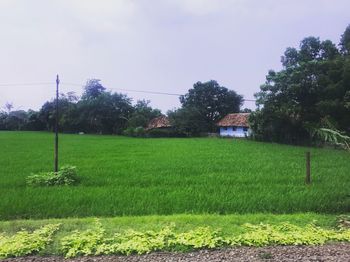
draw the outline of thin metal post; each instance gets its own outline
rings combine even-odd
[[[58,108],[59,90],[59,85],[60,81],[59,79],[59,75],[57,75],[56,82],[56,98],[55,115],[55,154],[54,152],[55,164],[54,171],[57,172],[58,172],[58,140],[59,116]]]
[[[308,151],[305,156],[306,158],[306,172],[305,183],[307,184],[311,184],[311,172],[310,157],[310,152]]]

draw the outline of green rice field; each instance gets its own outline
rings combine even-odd
[[[82,182],[78,186],[60,187],[26,187],[25,179],[28,175],[41,171],[49,171],[53,169],[53,147],[54,137],[52,133],[36,132],[0,132],[0,220],[19,219],[35,219],[101,216],[105,217],[186,214],[234,214],[263,213],[286,214],[308,212],[331,214],[346,213],[350,211],[350,153],[341,150],[298,147],[242,140],[211,138],[167,138],[149,139],[91,135],[60,135],[60,164],[70,164],[76,166]],[[305,167],[305,154],[307,150],[311,150],[312,185],[304,185]]]

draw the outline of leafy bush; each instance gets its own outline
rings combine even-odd
[[[52,240],[52,236],[59,228],[59,224],[50,224],[52,225],[47,225],[31,233],[25,230],[19,231],[15,235],[11,236],[0,235],[0,258],[13,257],[23,256],[31,254],[36,253],[44,249]]]
[[[132,230],[128,230],[122,234],[116,234],[111,238],[105,240],[103,245],[100,246],[96,254],[120,254],[129,255],[133,253],[141,254],[148,253],[152,251],[163,250],[167,250],[168,248],[167,243],[169,240],[174,238],[174,233],[170,227],[167,227],[158,232],[152,231],[140,232]]]
[[[172,246],[172,249],[181,250],[187,250],[203,248],[215,248],[220,247],[227,244],[227,240],[226,240],[221,236],[219,231],[215,231],[208,227],[199,227],[195,229],[188,232],[182,233],[177,234],[174,242],[170,241],[170,246]]]
[[[148,137],[154,138],[167,137],[185,137],[186,135],[182,133],[175,131],[177,130],[171,129],[166,129],[157,128],[146,131],[146,135]]]
[[[200,227],[185,233],[175,233],[174,226],[168,226],[158,232],[152,231],[140,232],[132,230],[128,230],[122,234],[115,234],[113,237],[107,238],[104,230],[98,221],[94,230],[87,230],[83,232],[76,231],[72,234],[62,239],[61,243],[63,252],[66,258],[75,257],[81,255],[87,256],[90,255],[103,255],[118,254],[129,255],[134,253],[141,254],[148,253],[153,251],[164,250],[172,251],[173,250],[189,250],[203,248],[213,248],[221,246],[225,243],[224,239],[220,237],[217,231],[213,231],[207,227]]]
[[[256,246],[279,245],[320,245],[332,241],[345,241],[350,242],[350,228],[345,228],[338,230],[328,229],[324,229],[311,224],[304,227],[300,227],[289,223],[283,223],[275,225],[262,224],[256,225],[247,224],[243,225],[243,233],[232,236],[225,236],[219,231],[214,230],[209,227],[199,227],[187,232],[177,232],[175,225],[168,226],[158,231],[151,231],[141,232],[133,230],[128,230],[124,232],[108,236],[100,221],[96,220],[95,226],[91,229],[83,231],[75,231],[59,240],[60,242],[60,250],[66,258],[70,258],[80,256],[120,254],[124,255],[149,253],[155,251],[187,251],[204,248],[217,248],[225,246]],[[50,224],[32,232],[21,230],[12,236],[0,235],[0,258],[23,256],[35,253],[45,249],[52,240],[52,235],[59,229],[59,224]]]
[[[285,245],[316,245],[323,244],[329,241],[350,241],[350,230],[330,230],[319,228],[312,224],[302,227],[296,226],[289,223],[285,223],[277,225],[265,225],[267,224],[254,225],[248,224],[244,225],[244,231],[241,235],[226,237],[219,232],[207,227],[199,227],[193,230],[182,233],[177,233],[174,226],[168,226],[158,232],[154,231],[141,232],[130,230],[120,234],[116,234],[111,237],[107,237],[101,224],[98,221],[94,230],[90,229],[82,232],[76,231],[62,239],[61,243],[62,247],[62,251],[66,258],[76,257],[77,256],[122,254],[127,255],[135,253],[140,254],[163,250],[168,251],[185,251],[203,248],[216,248],[224,246],[239,246],[243,245],[248,246]]]
[[[131,127],[128,128],[123,131],[123,135],[133,137],[134,136],[134,132],[135,128]]]
[[[123,135],[133,137],[144,137],[145,135],[145,129],[142,127],[138,127],[134,128],[131,127],[127,128],[127,129],[123,131]]]
[[[134,136],[139,137],[143,137],[145,134],[145,129],[142,127],[136,127],[134,130]]]
[[[94,229],[89,229],[83,232],[79,232],[78,230],[74,231],[71,235],[64,237],[61,241],[62,251],[66,257],[73,257],[81,255],[87,256],[88,255],[92,255],[97,253],[97,248],[103,244],[103,239],[105,235],[105,231],[99,221],[96,221],[96,225]]]
[[[152,138],[171,137],[185,137],[186,135],[174,129],[166,129],[158,128],[147,130],[146,130],[142,127],[138,127],[134,128],[130,127],[126,129],[125,129],[123,133],[123,135],[133,137],[148,137]]]
[[[246,232],[229,240],[230,245],[258,246],[275,245],[322,245],[329,241],[350,241],[350,230],[339,230],[341,231],[323,229],[312,224],[310,224],[304,227],[300,227],[289,223],[283,223],[278,225],[265,225],[267,224],[254,225],[248,224],[244,225]]]
[[[57,172],[42,172],[37,174],[33,174],[29,176],[28,176],[26,181],[28,186],[48,186],[69,185],[74,185],[78,183],[79,179],[76,172],[76,167],[72,166],[64,166]]]

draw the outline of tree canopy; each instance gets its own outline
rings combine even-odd
[[[92,99],[96,98],[105,92],[106,88],[99,82],[102,80],[96,79],[89,79],[86,83],[85,87],[84,88],[84,92],[82,96],[82,99],[85,100]]]
[[[193,135],[203,132],[216,132],[217,129],[216,124],[219,120],[229,113],[239,112],[241,106],[243,102],[243,97],[232,90],[229,90],[225,87],[219,85],[217,81],[212,80],[207,82],[198,82],[193,85],[193,88],[189,89],[185,95],[180,96],[180,100],[182,108],[169,113],[170,116],[175,126],[180,130]]]
[[[132,106],[132,99],[123,94],[108,92],[99,79],[89,79],[83,89],[83,93],[81,99],[72,92],[65,94],[60,94],[58,99],[59,109],[59,130],[62,132],[75,133],[79,132],[105,134],[121,134],[143,136],[146,128],[151,119],[162,115],[160,110],[152,108],[149,100],[139,100]],[[239,112],[243,101],[243,97],[235,92],[219,85],[216,81],[212,80],[207,82],[197,82],[193,86],[185,95],[180,96],[181,108],[167,112],[174,128],[171,130],[164,130],[158,135],[175,136],[196,136],[202,133],[217,132],[216,122],[229,113]],[[5,106],[5,110],[0,111],[0,130],[44,130],[53,131],[55,122],[55,99],[45,102],[39,111],[32,111],[34,110],[15,112],[11,111],[13,107],[10,103]]]
[[[151,108],[148,101],[138,101],[134,107],[132,104],[132,99],[123,94],[108,92],[98,79],[89,79],[86,84],[83,90],[83,96],[80,98],[70,91],[66,94],[60,94],[58,99],[59,109],[59,130],[62,132],[75,133],[79,132],[105,134],[121,134],[126,127],[131,123],[144,126],[149,119],[160,114],[160,110]],[[11,111],[13,107],[9,102],[2,111],[0,111],[0,130],[44,130],[53,131],[55,122],[55,99],[45,102],[39,111]]]
[[[161,115],[161,111],[158,109],[153,109],[150,105],[150,101],[148,100],[138,100],[134,107],[133,113],[131,115],[128,121],[128,127],[131,128],[137,128],[139,127],[146,128],[150,120]]]
[[[270,69],[266,77],[266,81],[260,88],[260,92],[255,94],[259,109],[251,117],[251,124],[256,138],[265,140],[289,143],[309,143],[312,137],[309,129],[330,127],[350,134],[350,109],[349,105],[350,91],[350,59],[348,49],[350,25],[341,38],[339,50],[330,40],[321,41],[315,37],[308,37],[302,40],[298,49],[288,47],[281,59],[283,69],[277,72]]]

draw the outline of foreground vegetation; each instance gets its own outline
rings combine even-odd
[[[306,212],[339,213],[349,212],[350,204],[349,191],[350,179],[349,172],[350,168],[349,153],[337,150],[312,148],[312,186],[304,185],[305,165],[304,154],[307,148],[229,139],[142,139],[111,136],[65,135],[60,136],[60,165],[69,164],[76,166],[81,181],[80,185],[65,187],[26,187],[26,177],[32,173],[52,170],[53,160],[53,135],[49,133],[25,132],[0,132],[0,200],[0,219],[85,217],[98,216],[159,215],[189,213],[193,214],[214,213],[220,214],[245,213],[285,213]]]
[[[323,244],[330,241],[350,241],[350,229],[339,227],[339,217],[331,215],[308,214],[280,215],[263,214],[247,215],[182,215],[104,218],[62,219],[36,220],[19,220],[0,222],[0,257],[22,256],[30,254],[49,255],[62,255],[68,257],[83,255],[122,254],[128,255],[134,253],[142,254],[158,250],[181,251],[187,251],[200,248],[214,248],[226,246],[262,246],[279,244],[280,245],[300,245],[307,244],[312,245]],[[349,218],[345,216],[345,220]]]
[[[62,186],[51,183],[46,186],[32,186],[38,175],[27,178],[30,174],[52,170],[53,158],[53,134],[37,132],[0,132],[0,199],[0,258],[33,255],[56,255],[70,257],[86,255],[141,254],[157,251],[188,251],[203,248],[216,248],[233,246],[300,245],[316,245],[338,241],[350,241],[349,219],[348,214],[350,205],[348,172],[350,168],[349,153],[340,150],[297,147],[240,140],[209,138],[142,139],[113,136],[60,135],[60,166],[67,164],[76,166],[80,183],[76,185]],[[304,155],[306,150],[312,150],[312,186],[304,185]]]

